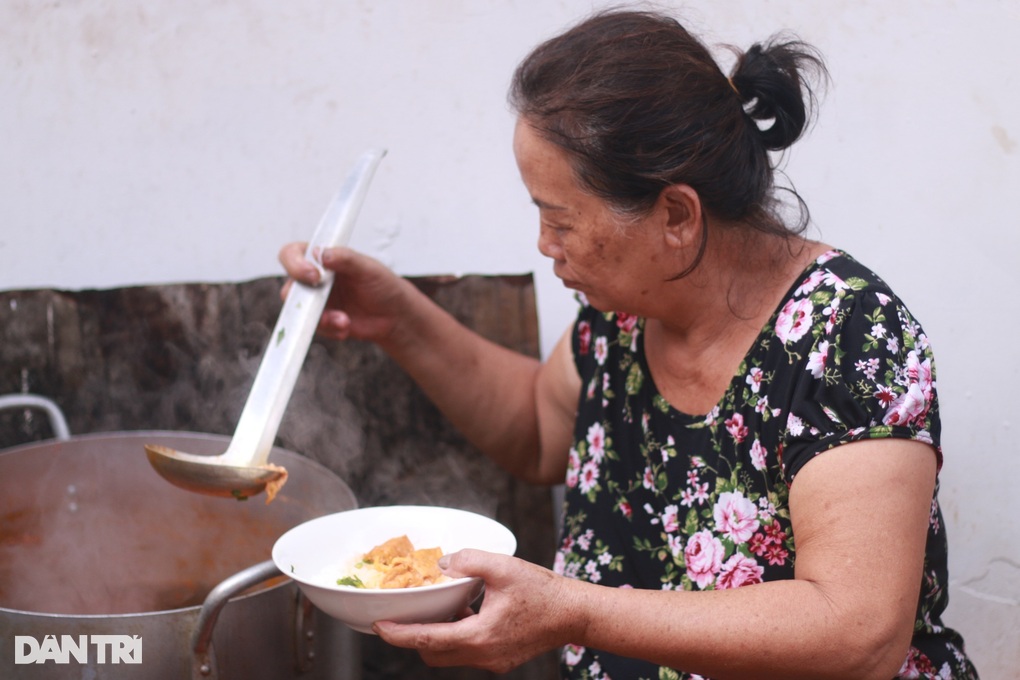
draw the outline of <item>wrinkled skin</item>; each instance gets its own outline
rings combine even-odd
[[[563,627],[550,609],[549,603],[559,601],[565,594],[566,580],[550,571],[516,558],[475,550],[464,550],[442,558],[440,564],[446,575],[453,577],[474,576],[483,578],[486,584],[483,602],[477,614],[471,613],[455,622],[423,625],[376,622],[374,629],[384,640],[393,645],[417,650],[425,662],[432,666],[469,666],[497,673],[504,673],[532,658],[563,644]]]

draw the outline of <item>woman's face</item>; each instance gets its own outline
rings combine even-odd
[[[552,260],[554,273],[567,287],[582,292],[593,306],[604,311],[635,311],[663,278],[657,274],[663,254],[661,238],[657,239],[648,219],[625,220],[611,210],[605,201],[581,190],[576,181],[565,151],[544,139],[523,118],[518,120],[514,137],[514,152],[522,179],[539,211],[540,224],[539,251]]]

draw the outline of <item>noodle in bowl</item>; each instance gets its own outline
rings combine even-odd
[[[335,513],[308,521],[288,531],[276,541],[271,556],[281,572],[294,580],[313,604],[326,614],[361,632],[372,633],[371,626],[375,621],[388,620],[403,623],[429,623],[451,620],[478,598],[485,586],[480,578],[444,579],[434,584],[392,589],[360,588],[338,584],[337,580],[356,572],[363,555],[392,537],[404,535],[418,548],[440,547],[445,555],[468,547],[512,556],[516,549],[516,539],[511,531],[496,521],[482,515],[458,509],[432,506],[380,506]]]

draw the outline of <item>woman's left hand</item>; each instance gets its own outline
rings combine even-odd
[[[385,621],[377,622],[373,628],[382,639],[393,645],[417,650],[429,666],[468,666],[502,674],[538,655],[566,643],[564,625],[564,590],[569,584],[566,579],[548,570],[520,559],[477,550],[464,550],[441,558],[445,574],[453,578],[471,576],[485,580],[485,593],[480,611],[454,622],[429,624],[401,624]]]

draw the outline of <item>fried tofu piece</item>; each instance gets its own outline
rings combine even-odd
[[[406,588],[432,584],[438,582],[443,575],[438,566],[438,561],[442,554],[441,548],[432,548],[416,550],[410,555],[395,558],[380,583],[380,588]]]
[[[422,585],[421,575],[415,571],[412,565],[406,562],[395,563],[388,568],[379,584],[379,588],[384,589],[396,589],[413,587]]]
[[[267,505],[273,501],[287,480],[288,476],[288,472],[284,467],[269,463],[260,467],[264,469],[277,471],[281,474],[276,478],[266,484],[265,490],[267,495],[266,500]]]
[[[405,535],[390,539],[364,554],[362,560],[382,574],[378,587],[386,589],[395,588],[406,588],[432,584],[443,580],[443,575],[438,566],[438,560],[443,554],[441,548],[437,547],[415,550],[410,540]]]
[[[397,558],[410,556],[414,551],[413,545],[406,535],[392,538],[381,544],[375,547],[363,556],[364,561],[377,565],[391,565]]]
[[[442,557],[443,553],[440,547],[421,549],[415,551],[412,556],[416,570],[420,573],[425,584],[430,584],[438,582],[443,576],[438,564],[439,559]]]

